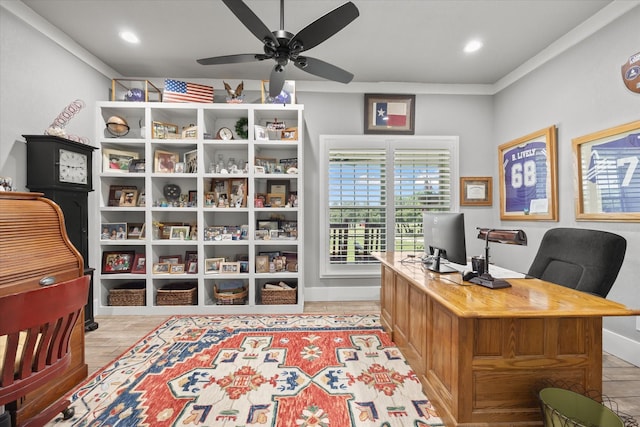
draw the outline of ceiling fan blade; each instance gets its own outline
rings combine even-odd
[[[198,59],[197,62],[202,65],[216,65],[229,64],[242,63],[255,61],[259,61],[270,58],[263,54],[238,54],[236,55],[229,55]]]
[[[253,11],[241,0],[222,0],[223,2],[245,26],[255,36],[263,43],[267,40],[272,41],[275,47],[279,47],[279,42],[269,29]]]
[[[285,80],[285,67],[278,64],[273,69],[270,76],[269,85],[269,95],[274,98],[279,95],[282,90]]]
[[[294,64],[300,69],[309,73],[326,79],[343,83],[348,83],[353,79],[354,75],[351,73],[338,67],[318,59],[307,57],[299,57]]]
[[[359,16],[359,12],[356,6],[352,2],[348,2],[326,14],[310,24],[297,33],[289,42],[289,46],[293,47],[295,43],[302,45],[302,51],[308,50],[316,46],[329,38],[338,32]]]

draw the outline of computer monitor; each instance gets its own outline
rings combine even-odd
[[[464,213],[440,212],[423,212],[423,219],[424,244],[425,252],[425,265],[427,269],[441,273],[450,273],[459,272],[459,270],[440,262],[443,258],[453,263],[466,265],[466,245],[465,240],[464,217]]]

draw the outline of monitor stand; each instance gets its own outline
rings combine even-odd
[[[489,273],[485,273],[481,275],[473,278],[469,280],[469,282],[489,288],[494,289],[498,289],[512,287],[507,281],[500,279],[493,278]]]
[[[424,266],[430,271],[436,272],[442,274],[456,273],[460,273],[460,271],[452,267],[450,267],[441,263],[441,256],[437,255],[430,259],[426,259],[424,262]]]

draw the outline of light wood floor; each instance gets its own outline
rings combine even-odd
[[[85,341],[86,345],[86,357],[90,374],[111,362],[122,354],[140,339],[168,318],[167,316],[97,316],[95,320],[99,325],[97,330],[86,333]],[[603,394],[608,397],[617,404],[620,411],[633,416],[640,423],[640,368],[611,355],[605,353],[603,357]],[[357,302],[349,302],[311,302],[305,303],[304,313],[347,314],[352,313],[380,313],[380,303],[375,301]]]

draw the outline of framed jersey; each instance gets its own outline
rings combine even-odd
[[[556,165],[556,138],[557,130],[555,126],[551,126],[499,146],[499,166],[500,214],[501,220],[523,220],[558,221],[558,215]]]
[[[573,139],[573,147],[575,163],[574,167],[577,173],[576,204],[576,220],[624,221],[640,221],[640,120],[629,123],[600,131]]]

